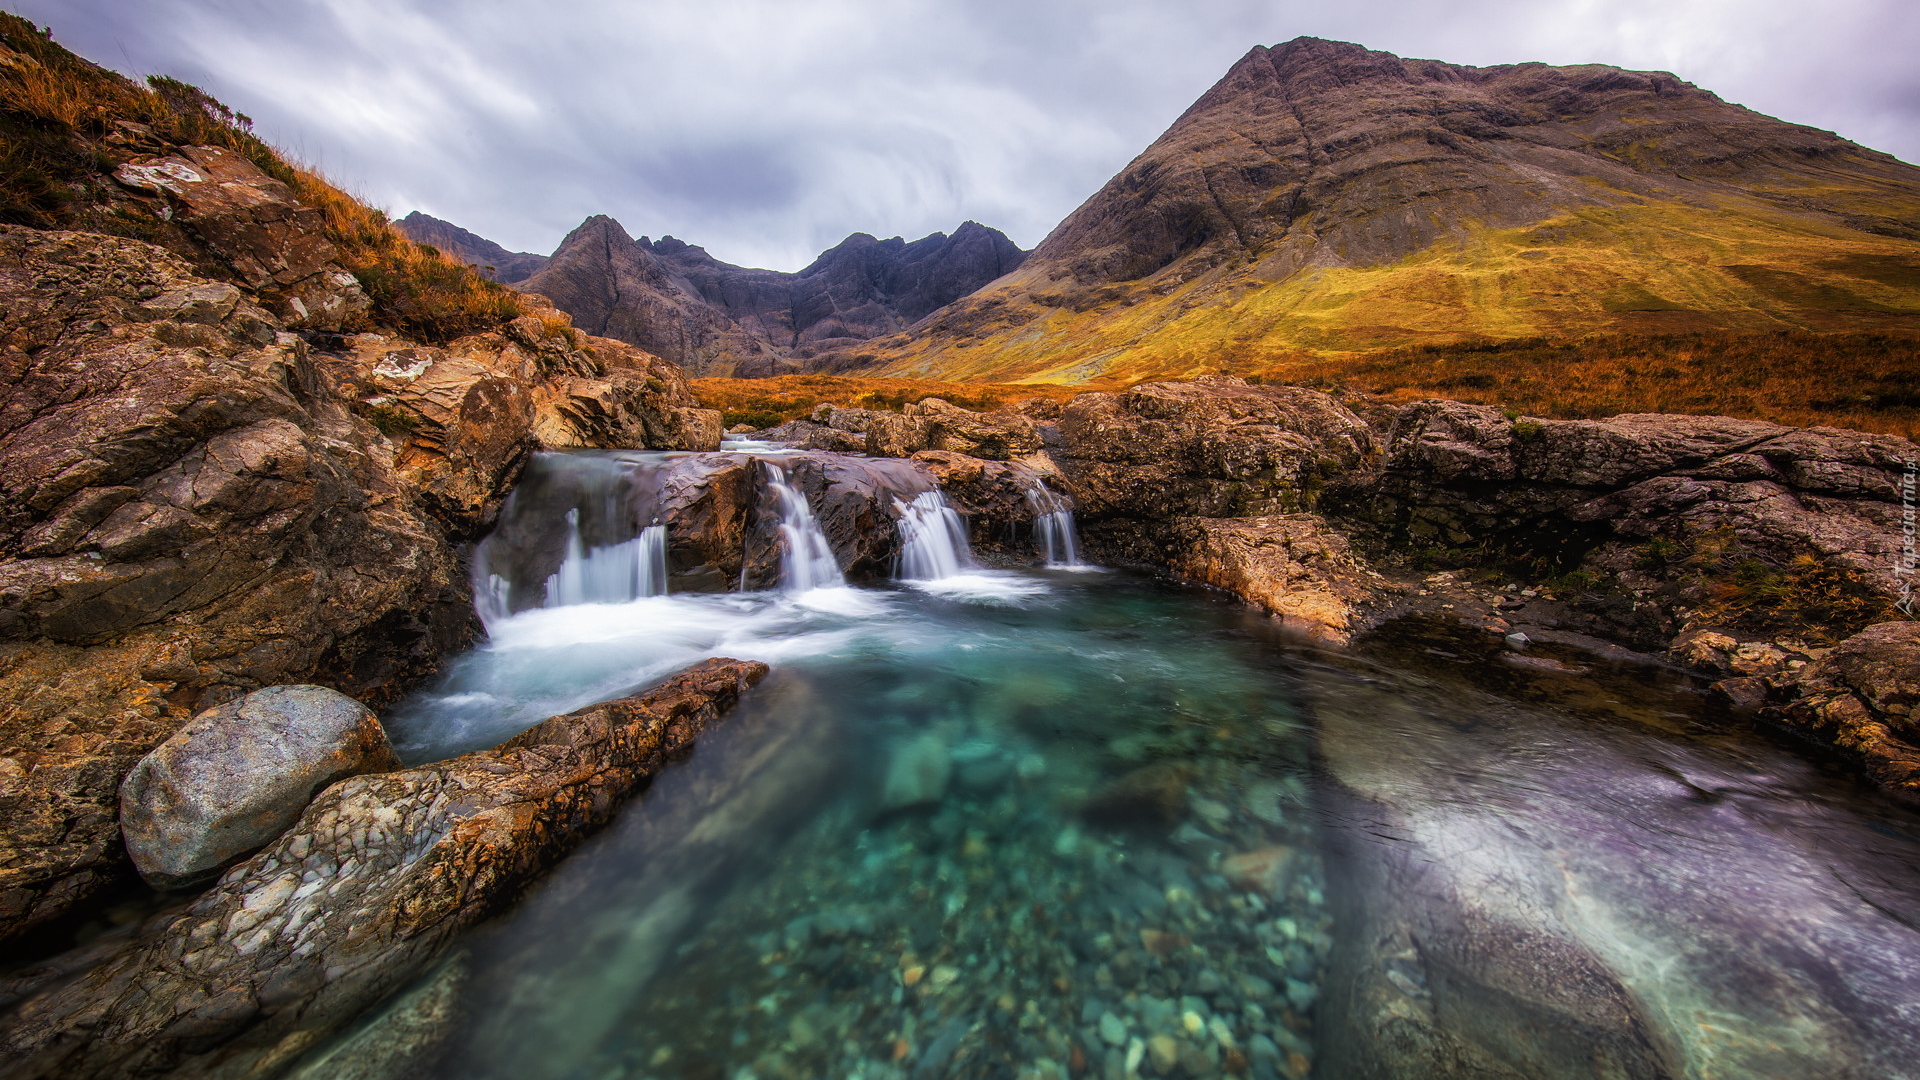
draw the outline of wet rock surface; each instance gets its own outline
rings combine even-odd
[[[25,998],[0,1025],[0,1070],[35,1076],[163,1075],[224,1076],[272,1075],[435,961],[456,933],[506,906],[537,875],[607,821],[631,794],[666,763],[686,753],[695,739],[768,670],[763,664],[715,658],[644,693],[554,717],[494,749],[419,768],[351,778],[326,789],[278,842],[227,872],[213,888],[178,914],[165,915],[91,970]]]
[[[1920,622],[1894,622],[1875,625],[1839,644],[1815,663],[1790,674],[1777,675],[1752,688],[1756,705],[1775,697],[1783,700],[1764,707],[1763,717],[1835,748],[1860,763],[1870,777],[1910,804],[1920,805],[1920,674]]]
[[[120,824],[129,853],[144,879],[159,888],[177,888],[208,879],[231,862],[269,843],[293,824],[317,791],[345,777],[400,768],[377,717],[357,701],[320,686],[280,686],[259,690],[197,716],[133,767],[120,787]]]
[[[1497,677],[1502,696],[1489,696],[1471,645],[1435,635],[1395,641],[1396,660],[1421,657],[1405,644],[1426,641],[1426,663],[1382,681],[1380,667],[1322,668],[1309,679],[1328,785],[1321,795],[1332,900],[1340,932],[1323,998],[1325,1072],[1354,1077],[1686,1076],[1914,1076],[1910,1058],[1920,1033],[1896,1003],[1911,995],[1916,859],[1914,820],[1787,750],[1702,721],[1695,690],[1657,677],[1658,669],[1593,662],[1581,673],[1524,670]]]
[[[791,658],[690,761],[498,927],[472,939],[471,976],[432,1076],[492,1077],[954,1077],[1114,1075],[1303,1077],[1317,1071],[1320,976],[1332,939],[1307,787],[1307,743],[1277,671],[1248,650],[1241,628],[1261,625],[1236,606],[1108,575],[1055,575],[1061,595],[1029,606],[966,607],[907,589],[859,622],[864,639],[812,660]]]
[[[454,548],[487,522],[537,439],[536,422],[550,412],[581,439],[656,438],[717,443],[718,415],[697,410],[669,368],[649,369],[631,348],[611,346],[624,360],[591,377],[557,362],[593,362],[593,343],[577,341],[558,319],[467,342],[466,357],[432,350],[403,361],[410,344],[386,340],[377,356],[317,351],[271,308],[272,293],[206,278],[169,252],[131,239],[11,227],[0,228],[0,376],[9,388],[0,411],[0,840],[0,938],[61,916],[80,900],[130,876],[113,811],[121,775],[194,713],[267,685],[314,681],[380,702],[471,639],[475,623]],[[356,380],[382,365],[433,384],[416,395],[396,384],[385,402],[360,397]],[[588,407],[602,392],[576,392],[581,380],[627,386],[602,424]]]

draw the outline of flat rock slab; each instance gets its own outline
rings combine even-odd
[[[712,658],[645,692],[549,719],[498,747],[418,768],[349,778],[322,791],[290,831],[234,869],[184,911],[157,921],[89,972],[29,994],[0,1024],[0,1075],[12,1077],[272,1077],[378,1001],[425,973],[460,932],[511,904],[536,877],[602,825],[661,768],[690,749],[696,737],[768,671],[765,664]]]
[[[130,770],[120,787],[121,829],[135,866],[149,883],[161,888],[182,887],[212,876],[239,857],[266,845],[293,824],[318,790],[346,777],[401,768],[376,715],[358,701],[320,686],[276,686],[259,690],[200,714]]]

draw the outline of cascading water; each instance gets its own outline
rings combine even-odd
[[[904,466],[865,509],[894,505],[906,588],[698,594],[548,609],[572,564],[583,596],[608,549],[639,541],[637,523],[664,519],[684,544],[696,522],[672,511],[688,490],[693,458],[569,456],[538,462],[491,541],[477,603],[504,613],[485,645],[450,661],[443,682],[382,716],[407,762],[426,762],[496,744],[548,716],[624,695],[710,655],[766,660],[776,669],[734,712],[501,923],[463,938],[464,955],[350,1038],[323,1046],[292,1080],[328,1080],[386,1063],[393,1029],[450,1000],[427,1080],[825,1076],[981,1080],[1009,1076],[1433,1076],[1424,1047],[1507,1053],[1544,1080],[1613,1075],[1879,1076],[1917,1080],[1920,939],[1910,910],[1920,882],[1920,817],[1843,787],[1813,766],[1702,711],[1700,688],[1667,669],[1564,651],[1580,668],[1514,669],[1500,640],[1446,622],[1401,624],[1336,655],[1298,648],[1265,616],[1139,577],[983,570],[972,566],[959,517]],[[737,454],[712,456],[739,501],[773,490],[787,545],[786,584],[840,579],[812,509],[784,473]],[[747,535],[764,565],[776,522],[773,504]],[[806,482],[844,483],[848,463],[813,458]],[[845,502],[821,502],[819,516],[841,536]],[[1466,978],[1445,957],[1486,957]]]
[[[1078,551],[1076,530],[1072,511],[1064,499],[1037,480],[1025,490],[1025,495],[1035,514],[1034,530],[1037,548],[1050,568],[1079,569],[1084,567]]]
[[[776,496],[781,517],[780,531],[784,542],[780,574],[783,591],[791,593],[845,586],[845,580],[832,548],[814,516],[804,493],[789,484],[787,471],[773,462],[763,461],[768,489]]]
[[[569,537],[566,556],[559,569],[546,580],[543,607],[554,608],[590,603],[623,603],[646,597],[666,595],[666,527],[658,524],[647,527],[631,540],[586,550],[580,537],[578,509],[568,511]]]
[[[910,502],[896,499],[894,505],[899,515],[898,528],[901,542],[899,579],[911,581],[935,581],[952,577],[975,567],[968,543],[964,524],[958,514],[950,508],[939,491],[931,490],[916,495]]]

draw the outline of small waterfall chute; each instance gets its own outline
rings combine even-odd
[[[1025,495],[1034,512],[1034,530],[1036,546],[1048,567],[1071,569],[1085,568],[1079,554],[1073,511],[1065,499],[1036,479],[1025,489]]]
[[[780,515],[780,530],[784,544],[780,573],[782,589],[791,594],[815,589],[844,587],[845,579],[831,546],[813,514],[804,492],[790,484],[786,470],[773,462],[763,461],[768,489],[775,494]]]
[[[952,577],[975,568],[962,519],[947,503],[938,489],[917,494],[911,501],[895,500],[894,507],[899,516],[897,525],[901,543],[898,578],[909,581],[935,581]]]
[[[569,534],[567,552],[558,570],[546,580],[543,607],[553,608],[592,603],[621,603],[666,594],[666,528],[662,525],[650,525],[630,540],[589,549],[584,546],[579,529],[579,510],[568,510]]]

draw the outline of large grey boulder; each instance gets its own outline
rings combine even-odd
[[[140,761],[121,783],[120,796],[122,833],[135,866],[148,882],[163,889],[188,885],[212,876],[234,860],[269,843],[291,826],[319,790],[338,780],[360,774],[395,770],[401,767],[375,714],[350,697],[320,686],[276,686],[259,690],[201,714]]]

